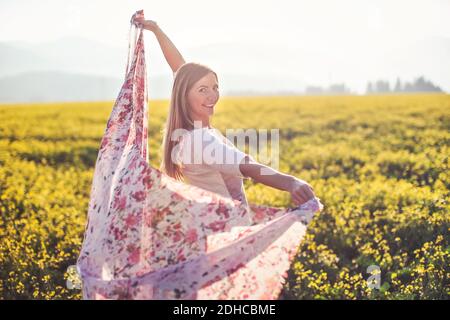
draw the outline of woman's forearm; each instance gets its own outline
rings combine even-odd
[[[256,162],[244,162],[239,165],[240,171],[247,177],[251,178],[257,182],[262,183],[268,186],[284,191],[290,191],[293,183],[295,179],[293,176],[284,174],[272,168]]]
[[[168,37],[162,30],[159,26],[154,32],[155,35],[160,45],[162,51],[166,60],[174,73],[177,71],[179,67],[185,63],[185,61],[181,54],[172,42]]]

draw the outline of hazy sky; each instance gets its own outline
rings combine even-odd
[[[63,1],[47,0],[0,0],[0,41],[20,41],[39,42],[53,40],[66,36],[79,36],[103,42],[120,48],[127,44],[129,20],[132,13],[138,9],[144,9],[147,19],[156,20],[163,29],[180,49],[201,45],[231,41],[256,43],[262,43],[276,47],[277,43],[317,54],[321,61],[311,61],[318,73],[309,71],[308,79],[316,82],[345,80],[352,84],[352,76],[370,58],[380,57],[400,44],[428,37],[441,37],[450,38],[450,0],[292,0],[238,0],[216,1],[192,0],[188,1],[86,0],[67,0]],[[327,58],[336,65],[345,59],[345,66],[339,70],[326,70]],[[278,60],[283,61],[283,52],[279,52]]]
[[[9,40],[40,41],[54,39],[68,35],[82,36],[103,41],[118,46],[125,37],[124,26],[128,26],[129,17],[136,9],[143,8],[147,18],[155,20],[171,34],[180,45],[194,45],[233,39],[253,41],[260,40],[274,42],[285,41],[305,42],[319,49],[328,48],[333,44],[345,45],[349,52],[365,43],[370,44],[381,41],[393,44],[400,37],[418,38],[427,35],[433,35],[450,37],[450,0],[307,0],[265,0],[249,0],[205,1],[201,0],[179,1],[161,1],[67,0],[63,1],[49,0],[0,0],[0,41]]]

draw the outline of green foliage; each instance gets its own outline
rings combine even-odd
[[[309,182],[326,208],[314,219],[289,271],[282,297],[286,299],[448,299],[450,295],[449,184],[450,96],[443,94],[428,95],[305,97],[221,98],[212,124],[225,134],[227,128],[280,129],[280,171],[294,175]],[[68,267],[76,262],[83,236],[93,171],[101,138],[113,102],[86,103],[35,105],[0,105],[0,299],[80,299],[80,291],[67,289]],[[163,125],[167,115],[168,101],[150,101],[150,161],[153,166],[159,167]],[[275,206],[291,206],[289,194],[245,180],[246,192],[250,202]],[[371,275],[366,271],[371,264],[380,267],[380,289],[370,289],[366,281]]]

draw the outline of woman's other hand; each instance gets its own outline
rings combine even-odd
[[[291,184],[289,191],[291,194],[292,200],[296,206],[298,206],[302,204],[315,197],[314,191],[312,187],[312,186],[302,179],[294,178]]]

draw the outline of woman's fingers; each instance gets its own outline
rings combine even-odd
[[[153,31],[153,32],[158,29],[158,25],[156,21],[152,20],[146,20],[142,18],[134,20],[134,22],[137,26],[142,27],[147,30]]]
[[[139,26],[141,25],[143,21],[142,19],[135,18],[131,21],[136,25]]]
[[[308,185],[305,189],[305,193],[307,194],[308,199],[311,199],[315,197],[314,193],[310,187]]]
[[[301,199],[295,196],[293,196],[292,199],[296,207],[297,206],[298,206],[302,204],[303,202]]]
[[[302,200],[300,196],[298,196],[295,192],[291,194],[292,201],[293,201],[296,206],[300,205],[302,202]]]
[[[308,200],[315,197],[314,193],[311,186],[308,184],[306,184],[301,187],[302,191],[302,193],[307,200],[308,198]]]
[[[302,187],[301,193],[301,197],[303,201],[303,203],[307,202],[309,199],[309,198],[304,189]]]
[[[299,180],[299,183],[295,186],[291,192],[292,199],[296,205],[299,205],[305,203],[311,199],[313,199],[315,196],[312,186],[306,182],[302,180]]]
[[[299,190],[293,194],[293,198],[295,198],[297,200],[298,204],[302,204],[306,202],[306,201],[305,197],[301,194],[300,190]]]
[[[300,188],[296,190],[295,194],[297,198],[301,200],[302,203],[304,203],[313,198],[314,198],[314,194],[311,191],[308,186],[305,185]]]

